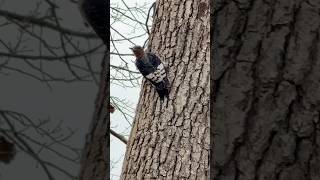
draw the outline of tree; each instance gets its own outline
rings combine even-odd
[[[108,77],[110,71],[106,70],[109,66],[109,55],[106,54],[104,60],[102,64],[102,70],[100,80],[100,87],[96,101],[95,111],[93,119],[90,129],[88,136],[87,134],[86,144],[83,150],[82,155],[81,166],[79,180],[90,180],[88,179],[105,180],[110,178],[107,176],[110,169],[109,162],[110,157],[109,152],[110,145],[109,142],[110,134],[109,136],[108,130],[110,129],[109,112],[107,108],[109,104],[109,99],[105,98],[109,96],[109,80],[105,77]]]
[[[212,113],[213,129],[212,172],[214,180],[276,180],[315,180],[320,178],[319,163],[320,158],[319,149],[320,138],[319,134],[320,86],[319,34],[320,20],[319,13],[320,5],[318,1],[289,0],[275,1],[258,0],[254,1],[214,1],[213,48],[213,84],[214,88]]]
[[[168,68],[171,85],[170,99],[161,104],[159,98],[154,89],[149,82],[143,81],[139,102],[137,106],[136,113],[133,126],[128,143],[121,178],[122,180],[141,179],[205,179],[208,177],[209,153],[209,126],[208,122],[209,118],[209,70],[210,42],[209,35],[210,28],[209,7],[207,1],[197,1],[187,0],[182,2],[158,0],[156,4],[153,26],[150,33],[148,49],[158,55]]]

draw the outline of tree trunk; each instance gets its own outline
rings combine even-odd
[[[214,1],[214,41],[213,46],[214,50],[213,61],[214,84],[213,117],[214,125],[212,129],[214,133],[213,142],[213,172],[215,180],[320,180],[320,140],[319,123],[320,101],[320,56],[319,52],[320,2],[316,0],[236,0],[232,1],[222,0]]]
[[[150,40],[149,49],[160,57],[160,58],[168,68],[169,80],[171,84],[171,90],[169,100],[160,105],[160,100],[154,89],[149,82],[144,81],[142,88],[134,122],[128,144],[122,171],[121,179],[124,180],[174,179],[178,180],[189,179],[207,179],[209,170],[208,168],[209,160],[209,101],[210,89],[209,85],[210,37],[209,32],[210,30],[208,1],[204,0],[199,1],[189,0],[180,1],[158,0],[156,3],[156,7],[153,26],[150,36]]]
[[[102,67],[99,93],[98,94],[95,104],[95,110],[93,120],[88,134],[86,139],[86,143],[82,154],[80,175],[79,180],[109,180],[109,171],[110,169],[109,164],[110,154],[109,156],[110,148],[109,134],[110,124],[109,117],[110,115],[108,111],[109,103],[109,99],[106,97],[109,97],[109,82],[106,77],[110,77],[109,76],[110,71],[108,70],[109,66],[109,56],[110,55],[106,54],[102,63]]]

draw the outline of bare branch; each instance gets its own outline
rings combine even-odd
[[[115,130],[110,129],[110,133],[121,141],[125,144],[127,144],[127,139],[123,136],[114,131]]]
[[[63,27],[57,27],[56,25],[45,21],[40,18],[36,18],[31,16],[26,15],[22,15],[18,14],[3,10],[0,10],[0,16],[2,16],[8,19],[15,19],[23,22],[28,23],[39,26],[51,29],[59,32],[65,34],[79,37],[86,38],[98,39],[98,36],[94,33],[88,33],[76,31]]]

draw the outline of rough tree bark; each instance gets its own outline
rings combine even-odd
[[[82,154],[80,175],[79,176],[79,180],[109,180],[109,172],[110,168],[109,164],[110,154],[109,156],[110,148],[109,150],[110,144],[109,138],[110,138],[109,132],[110,126],[110,115],[108,110],[109,104],[109,81],[108,79],[110,71],[108,70],[109,66],[109,56],[110,55],[106,54],[102,63],[102,68],[100,80],[100,87],[95,104],[95,110],[93,120],[91,123],[90,129],[86,139],[86,143]]]
[[[156,1],[156,7],[152,31],[151,30],[149,49],[160,57],[169,70],[169,80],[172,86],[169,101],[165,100],[164,104],[160,107],[160,100],[154,89],[149,83],[144,81],[142,88],[134,122],[128,144],[122,171],[121,180],[176,179],[207,179],[209,170],[208,168],[209,162],[209,98],[210,90],[209,83],[210,39],[209,35],[210,27],[209,8],[207,0],[184,0],[180,1],[162,0]]]
[[[320,17],[320,1],[312,0],[214,0],[214,41],[213,46],[214,50],[213,63],[214,82],[213,119],[214,125],[212,129],[214,133],[213,142],[213,165],[212,169],[214,176],[210,179],[221,180],[320,180],[320,174],[320,128],[319,123],[320,101],[320,43],[319,39]]]

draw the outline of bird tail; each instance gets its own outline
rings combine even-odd
[[[169,97],[169,91],[166,89],[162,89],[164,90],[157,90],[157,92],[159,96],[161,101],[165,100],[164,99],[164,97],[168,97],[167,98]]]
[[[156,89],[157,92],[159,96],[161,101],[165,100],[164,99],[164,97],[170,98],[169,97],[170,87],[169,82],[167,78],[164,79],[164,80],[159,83],[158,83],[155,85]]]

